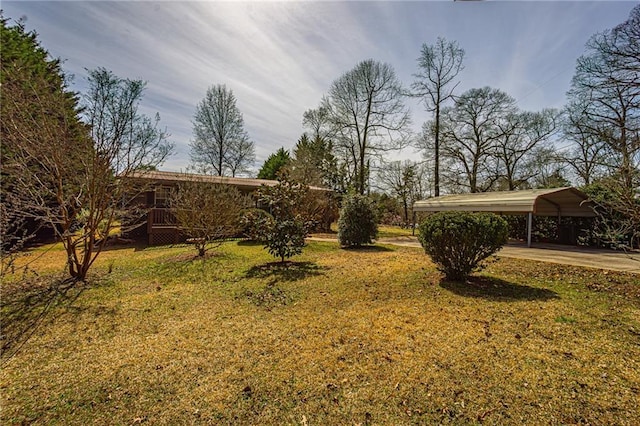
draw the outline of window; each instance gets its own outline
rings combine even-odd
[[[169,200],[172,190],[172,188],[168,186],[159,186],[155,188],[155,207],[169,207]]]

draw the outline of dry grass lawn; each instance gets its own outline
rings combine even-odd
[[[439,274],[421,250],[386,246],[357,250],[340,250],[335,243],[313,242],[285,268],[276,264],[260,246],[231,241],[206,260],[192,260],[193,248],[122,248],[106,251],[99,259],[92,281],[81,289],[50,285],[64,255],[59,247],[36,249],[31,257],[38,276],[29,275],[29,288],[7,280],[2,287],[3,350],[0,383],[2,424],[300,424],[304,425],[345,424],[640,424],[640,296],[638,276],[509,259],[494,262],[469,284],[441,283]]]

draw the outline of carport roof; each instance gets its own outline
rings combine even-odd
[[[564,216],[591,217],[595,215],[590,205],[587,195],[572,187],[562,187],[564,188],[523,190],[517,191],[501,191],[480,193],[447,195],[424,200],[416,201],[413,206],[415,212],[462,211],[481,211],[499,213],[530,213],[540,216]]]

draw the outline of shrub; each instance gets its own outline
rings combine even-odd
[[[371,202],[367,197],[356,194],[349,195],[344,199],[338,222],[338,239],[342,247],[348,247],[359,246],[363,244],[371,244],[377,235],[377,225],[375,217],[375,213],[372,207]]]
[[[269,187],[265,186],[261,187],[258,193],[260,202],[269,207],[273,220],[265,222],[260,233],[263,237],[263,241],[270,254],[280,258],[282,262],[293,255],[301,254],[305,243],[304,239],[313,225],[313,221],[301,213],[305,197],[309,190],[306,185],[294,182],[290,179],[287,173],[282,173],[276,186]]]
[[[439,270],[445,274],[447,280],[456,281],[463,281],[475,270],[481,268],[481,261],[496,252],[507,242],[508,230],[507,222],[502,218],[492,213],[445,212],[441,212],[427,217],[419,228],[419,239],[426,252],[438,266]]]
[[[266,247],[272,256],[280,258],[282,263],[286,259],[302,253],[305,242],[305,238],[308,233],[310,222],[305,221],[301,216],[280,220],[275,220],[268,235],[268,239],[266,242]]]
[[[200,179],[181,183],[177,191],[170,192],[169,204],[176,219],[179,228],[191,241],[201,257],[204,256],[209,247],[221,244],[226,239],[237,235],[241,229],[239,221],[241,210],[247,206],[249,200],[236,188],[230,185],[222,184],[216,184],[212,185]]]
[[[601,245],[616,249],[628,250],[640,247],[640,185],[635,189],[626,188],[620,184],[619,180],[613,176],[594,183],[582,189],[589,197],[596,215],[593,225],[593,232],[599,241]]]

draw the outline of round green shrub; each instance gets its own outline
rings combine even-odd
[[[282,262],[295,255],[301,254],[305,243],[305,237],[308,233],[310,222],[304,221],[302,217],[296,216],[297,217],[281,220],[276,220],[273,226],[267,236],[265,243],[267,249],[272,256],[280,258]]]
[[[356,194],[352,194],[345,197],[340,213],[338,224],[338,239],[342,247],[357,247],[366,244],[371,244],[377,236],[377,226],[375,213],[370,200],[365,196]]]
[[[481,261],[498,251],[507,241],[508,235],[508,223],[502,218],[492,213],[446,212],[441,212],[428,216],[419,227],[419,239],[426,252],[437,265],[439,270],[445,274],[447,280],[456,281],[464,281],[473,271],[482,267]]]

